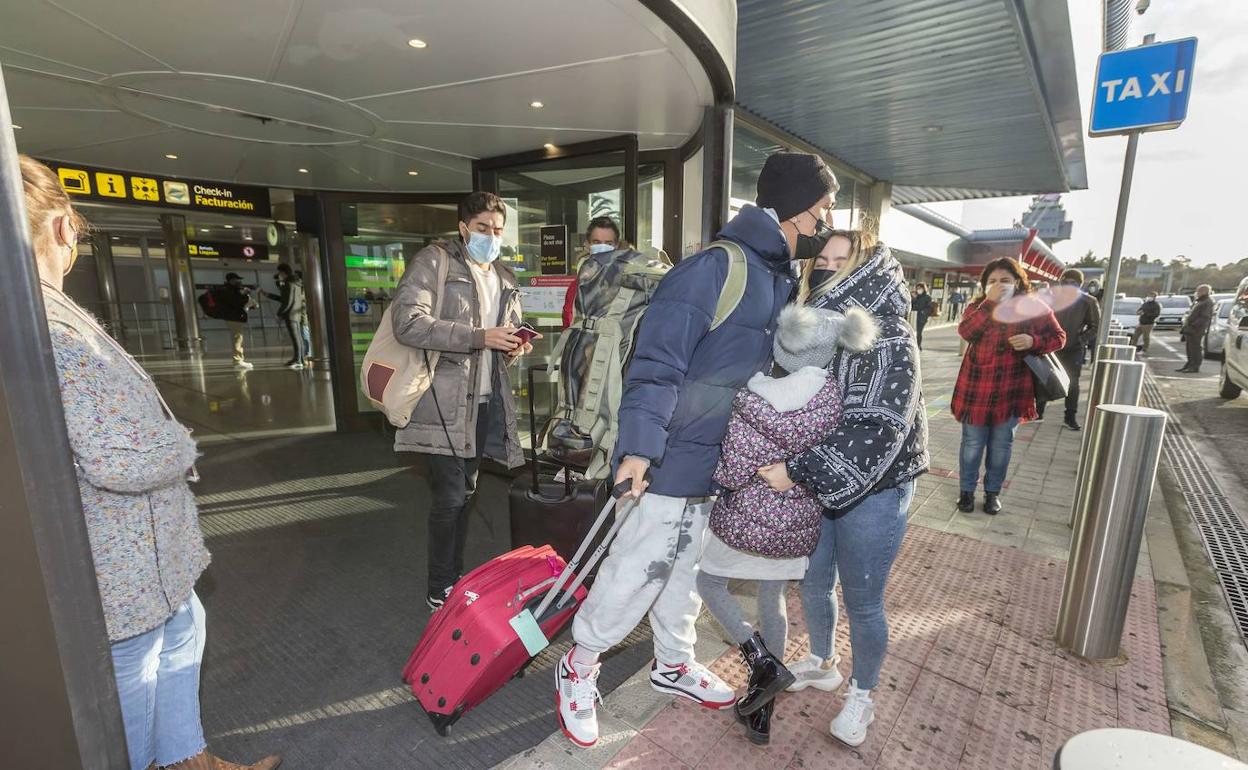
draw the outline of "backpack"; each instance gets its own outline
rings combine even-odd
[[[220,320],[224,318],[224,309],[221,304],[216,295],[221,287],[211,287],[198,297],[198,302],[206,317]]]
[[[663,253],[624,250],[588,256],[578,270],[575,321],[560,337],[550,356],[558,371],[558,403],[541,439],[535,439],[535,447],[544,442],[549,455],[563,465],[582,469],[588,479],[602,479],[610,475],[612,456],[618,430],[618,410],[623,388],[624,373],[633,350],[640,322],[661,279],[672,266]],[[728,272],[718,300],[710,331],[718,329],[743,299],[748,278],[748,261],[740,245],[730,241],[716,241],[707,248],[723,248],[729,256]]]

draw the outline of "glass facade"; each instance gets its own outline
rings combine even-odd
[[[794,151],[793,147],[782,144],[738,120],[733,131],[732,176],[730,186],[730,217],[734,216],[744,205],[754,203],[758,179],[768,156],[780,151]],[[861,212],[865,203],[866,188],[854,178],[845,173],[834,164],[830,163],[838,178],[840,189],[835,200],[834,215],[834,225],[839,228],[852,228],[858,226]]]

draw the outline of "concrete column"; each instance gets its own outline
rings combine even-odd
[[[316,236],[308,233],[297,233],[296,238],[299,251],[302,258],[303,281],[307,307],[307,314],[311,337],[313,357],[313,369],[321,371],[330,371],[330,350],[327,332],[325,306],[326,288],[320,258],[319,242]]]
[[[180,351],[201,352],[203,341],[199,331],[194,281],[186,234],[186,218],[181,215],[163,214],[160,218],[164,236],[175,327],[176,348]]]
[[[871,232],[878,237],[883,216],[891,207],[891,199],[892,183],[881,181],[866,187],[866,197],[860,219],[860,229]]]
[[[104,305],[103,321],[106,329],[116,340],[125,341],[125,331],[118,296],[116,275],[111,244],[110,234],[105,231],[98,231],[93,234],[91,239],[100,297]]]

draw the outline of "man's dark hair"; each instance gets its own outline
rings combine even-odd
[[[920,282],[915,285],[916,290],[921,288],[925,291],[928,291],[928,287],[926,283]]]
[[[277,267],[277,272],[284,274],[288,276],[292,275],[293,273],[291,266],[287,263],[279,263]]]
[[[1061,279],[1062,283],[1073,283],[1079,286],[1082,286],[1084,282],[1084,275],[1082,271],[1074,268],[1066,269],[1062,274]]]
[[[619,227],[613,219],[607,216],[600,216],[591,220],[588,225],[585,234],[587,242],[595,229],[608,229],[612,230],[615,236],[615,240],[619,242],[621,235]]]
[[[458,206],[458,216],[460,221],[466,224],[480,213],[491,212],[503,214],[505,223],[507,212],[503,201],[496,194],[487,192],[474,192],[462,200]]]

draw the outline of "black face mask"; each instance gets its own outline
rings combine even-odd
[[[793,259],[798,260],[812,259],[817,257],[829,240],[834,229],[821,220],[816,220],[816,229],[813,235],[798,234],[795,243]]]
[[[837,271],[825,269],[813,269],[810,274],[810,289],[816,290],[832,279],[835,275]]]

